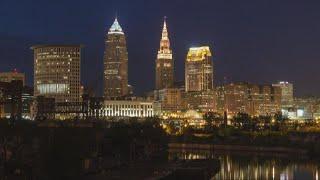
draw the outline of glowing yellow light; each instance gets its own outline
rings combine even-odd
[[[200,61],[204,60],[206,56],[212,56],[209,46],[204,46],[202,47],[197,47],[189,48],[189,50],[187,56],[187,61]]]

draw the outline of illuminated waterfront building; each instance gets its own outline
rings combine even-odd
[[[278,112],[280,112],[281,102],[281,89],[270,85],[260,85],[252,84],[254,85],[249,85],[249,101],[248,110],[249,114],[258,116],[259,115],[273,115]]]
[[[293,102],[291,106],[291,107],[286,108],[282,108],[282,115],[290,119],[295,120],[310,120],[314,119],[315,120],[319,120],[320,114],[320,99],[318,98],[313,97],[310,97],[306,98],[294,98]]]
[[[0,82],[10,82],[14,80],[19,80],[23,82],[23,85],[25,85],[25,75],[24,73],[20,73],[15,70],[12,72],[0,72]]]
[[[55,98],[55,102],[79,102],[81,99],[80,88],[80,75],[81,53],[82,45],[39,45],[31,47],[34,51],[34,96],[42,96],[50,98]]]
[[[288,108],[293,106],[293,84],[292,84],[288,82],[281,81],[281,82],[276,83],[278,84],[274,84],[271,86],[278,87],[281,89],[281,104],[282,108]]]
[[[163,89],[155,91],[155,98],[157,101],[157,102],[161,103],[161,112],[173,112],[180,111],[185,108],[183,99],[182,94],[183,93],[180,89],[176,88],[167,88]]]
[[[106,117],[142,117],[140,118],[147,117],[153,117],[154,115],[154,103],[150,101],[130,100],[106,100],[105,103],[105,113]]]
[[[30,119],[31,107],[31,106],[33,99],[33,89],[29,87],[25,86],[23,86],[23,84],[22,80],[14,80],[10,82],[0,82],[0,117],[2,118],[7,117],[5,118],[10,118],[10,117],[19,119],[20,118]]]
[[[260,85],[245,83],[232,83],[224,86],[224,98],[225,106],[224,108],[227,112],[229,116],[233,116],[240,112],[244,113],[248,113],[248,114],[253,116],[266,115],[272,115],[280,111],[281,101],[281,91],[279,87],[274,87],[271,85]]]
[[[34,92],[33,88],[26,86],[24,86],[22,92],[21,96],[22,98],[22,117],[26,119],[31,119],[31,107],[34,100],[34,95],[33,97]]]
[[[174,64],[172,55],[172,51],[170,48],[170,43],[167,30],[166,21],[164,20],[163,28],[162,33],[162,37],[160,43],[160,48],[157,55],[156,64],[156,69],[155,67],[156,73],[156,90],[167,88],[172,88],[174,83]]]
[[[213,69],[212,54],[209,47],[208,46],[204,46],[202,47],[198,47],[190,48],[185,62],[185,84],[186,92],[195,91],[203,91],[212,90],[213,88]]]
[[[239,112],[241,112],[245,113],[247,109],[246,109],[248,102],[248,88],[246,83],[233,83],[224,86],[224,108],[228,113],[230,115],[235,115]]]
[[[187,109],[191,109],[196,110],[200,112],[216,112],[216,94],[214,90],[206,90],[208,91],[204,91],[196,92],[198,91],[189,92],[185,93],[185,100]]]
[[[219,114],[223,115],[221,114],[224,114],[225,110],[225,99],[224,94],[225,96],[225,91],[224,86],[217,86],[216,89],[216,110]]]
[[[114,22],[108,32],[105,41],[104,64],[104,98],[109,99],[123,97],[128,95],[128,53],[127,51],[125,35],[116,17]]]

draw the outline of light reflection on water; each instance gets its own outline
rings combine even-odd
[[[176,159],[203,159],[216,158],[220,160],[220,171],[211,179],[218,180],[230,180],[234,179],[253,180],[259,179],[263,180],[267,179],[282,180],[309,180],[319,180],[319,170],[320,164],[311,160],[304,158],[299,158],[296,156],[281,156],[273,154],[268,154],[234,153],[230,153],[220,152],[212,153],[208,151],[193,151],[191,152],[187,150],[169,150],[169,160]]]

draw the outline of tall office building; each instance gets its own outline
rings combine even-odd
[[[19,80],[23,82],[23,85],[25,85],[25,75],[24,73],[20,73],[16,70],[12,71],[14,72],[0,72],[0,82],[10,82],[14,80]]]
[[[104,97],[107,99],[123,97],[128,95],[128,54],[126,46],[126,42],[125,35],[121,27],[116,18],[113,24],[109,30],[107,34],[105,42],[104,63]]]
[[[170,43],[167,30],[166,21],[164,20],[163,28],[162,33],[162,37],[160,43],[160,48],[157,55],[156,64],[156,89],[158,90],[166,88],[170,88],[173,87],[174,79],[174,64],[172,56],[172,51],[170,48]]]
[[[281,89],[281,106],[284,108],[292,107],[293,105],[293,84],[292,84],[288,82],[281,81],[281,82],[276,83],[278,84],[274,84],[271,86],[278,87]]]
[[[185,87],[187,92],[194,91],[205,91],[212,90],[213,88],[213,69],[212,54],[209,47],[208,46],[204,46],[202,47],[198,47],[190,48],[188,53],[187,56],[185,64]]]
[[[39,45],[31,47],[34,51],[34,96],[42,96],[46,97],[55,98],[55,102],[77,102],[81,101],[80,86],[80,75],[81,53],[82,45]]]

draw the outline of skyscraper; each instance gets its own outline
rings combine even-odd
[[[202,47],[198,47],[190,48],[188,53],[187,56],[185,64],[185,87],[187,92],[194,91],[203,91],[212,90],[213,88],[213,69],[212,54],[209,47],[208,46],[204,46]]]
[[[170,48],[170,43],[168,35],[168,33],[166,25],[166,20],[164,20],[163,28],[162,33],[162,37],[160,43],[160,48],[157,55],[156,64],[156,89],[158,90],[166,88],[170,88],[173,86],[174,80],[174,64],[172,56],[172,51]]]
[[[106,99],[123,97],[128,95],[128,53],[127,51],[125,35],[121,27],[116,18],[113,24],[109,30],[107,34],[105,42],[104,63],[104,96]]]
[[[43,96],[47,97],[54,98],[56,102],[78,102],[81,100],[80,87],[80,79],[81,45],[40,45],[31,47],[34,51],[34,96]]]

